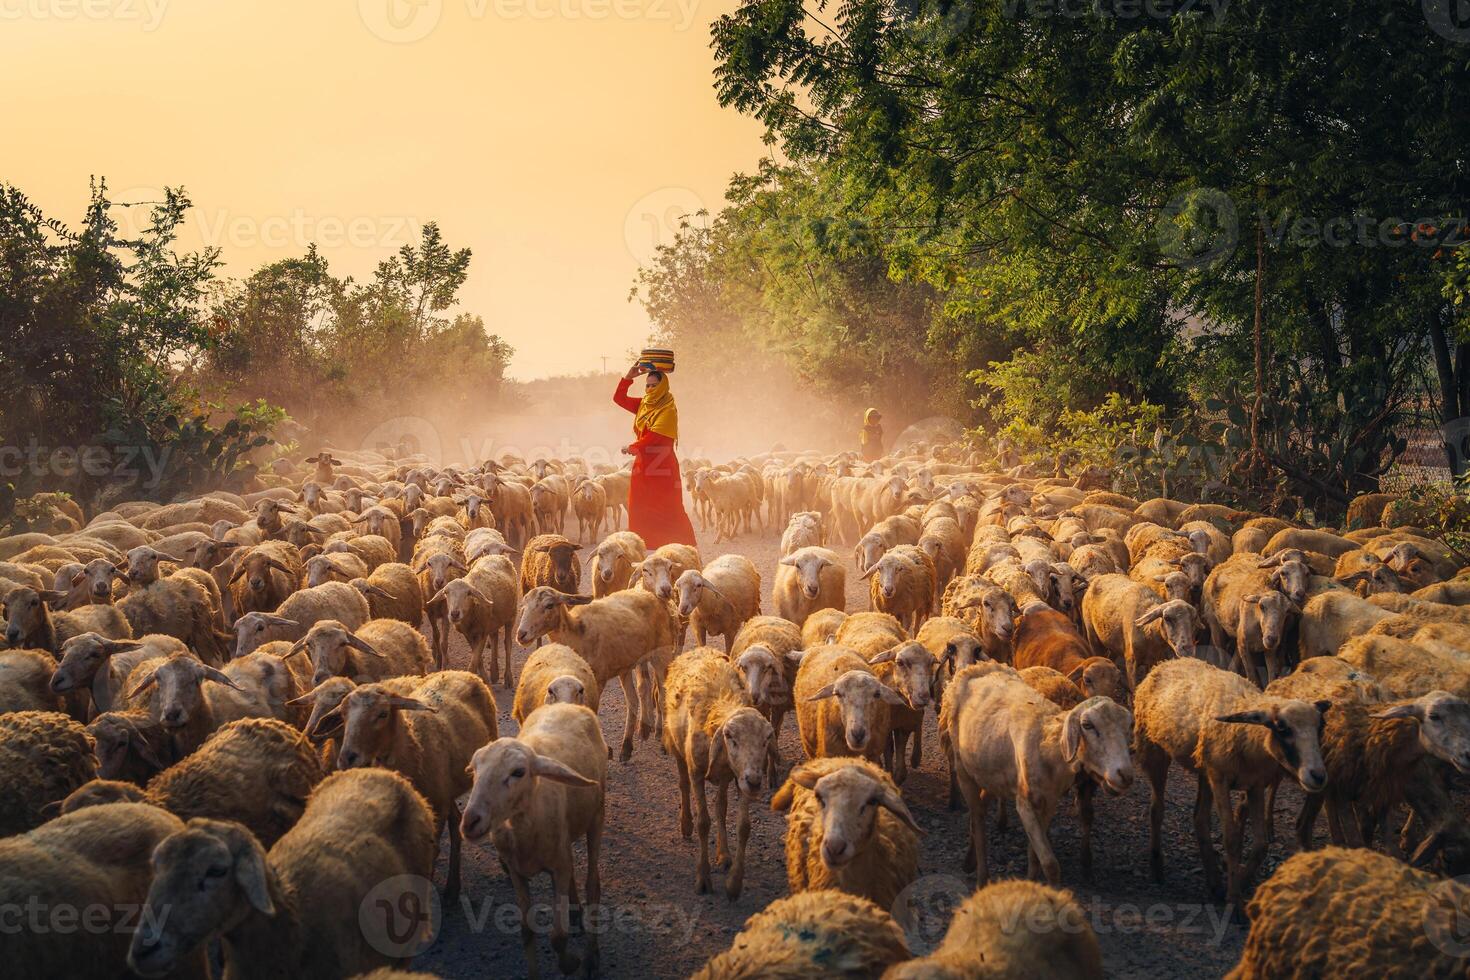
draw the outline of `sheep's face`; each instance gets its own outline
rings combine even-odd
[[[127,562],[126,575],[130,584],[141,587],[151,584],[159,578],[159,562],[165,557],[148,546],[140,546],[127,552]]]
[[[834,564],[830,559],[815,551],[801,550],[780,560],[781,565],[795,568],[801,593],[807,600],[816,600],[821,594],[821,572]]]
[[[446,587],[454,573],[462,571],[462,563],[452,554],[445,552],[437,552],[420,561],[416,569],[426,582],[426,592],[431,595],[435,594]]]
[[[524,597],[522,611],[517,628],[517,641],[522,645],[528,645],[536,639],[546,635],[562,626],[563,608],[556,590],[542,585],[532,590]]]
[[[310,712],[302,731],[306,737],[316,740],[325,738],[339,730],[342,724],[342,713],[336,709],[356,685],[351,679],[343,677],[332,677],[317,685],[306,694],[287,702],[291,706],[310,705]]]
[[[986,629],[1002,642],[1009,641],[1013,633],[1016,610],[1014,599],[1006,591],[997,587],[987,590],[981,598],[978,604],[985,622]]]
[[[553,583],[560,587],[563,592],[574,593],[578,589],[579,570],[576,555],[579,546],[567,543],[559,543],[552,546],[547,553],[551,566]]]
[[[1180,557],[1176,562],[1179,568],[1189,579],[1193,594],[1197,595],[1201,589],[1213,566],[1211,559],[1206,555],[1195,553],[1190,553]]]
[[[410,512],[408,516],[412,536],[416,539],[422,537],[426,528],[434,515],[424,508],[420,507]]]
[[[791,773],[791,780],[811,790],[818,807],[822,837],[821,856],[824,863],[834,869],[846,866],[869,846],[876,830],[878,811],[887,808],[904,823],[916,829],[912,816],[894,791],[856,765],[842,767],[819,778],[810,770],[800,766]]]
[[[681,571],[670,558],[658,555],[650,555],[642,562],[640,571],[643,587],[659,598],[669,602],[673,595],[673,582]]]
[[[32,635],[42,628],[48,615],[46,605],[40,594],[28,587],[20,586],[7,593],[4,599],[4,611],[7,621],[5,636],[7,644],[12,648],[19,647],[23,639]]]
[[[867,567],[867,571],[880,595],[886,599],[894,598],[898,593],[898,588],[904,580],[904,573],[913,567],[913,563],[900,555],[887,554],[878,560],[878,564]]]
[[[478,495],[470,495],[464,499],[463,505],[466,516],[472,521],[478,521],[482,507],[485,503],[484,498]]]
[[[249,589],[256,593],[264,593],[272,584],[274,570],[271,565],[270,559],[264,553],[252,552],[243,559],[243,576]]]
[[[322,495],[322,486],[318,483],[314,481],[308,481],[302,485],[300,493],[300,499],[309,507],[314,509],[320,504]]]
[[[403,710],[432,710],[415,699],[397,696],[379,684],[367,684],[351,690],[341,702],[338,710],[343,720],[343,733],[336,767],[343,770],[383,764],[391,748],[399,721],[398,713]]]
[[[1379,717],[1409,717],[1418,721],[1420,744],[1425,752],[1450,764],[1462,773],[1470,772],[1470,703],[1443,691],[1433,691],[1408,704],[1395,706],[1380,714]]]
[[[73,575],[70,584],[71,590],[93,602],[108,603],[112,601],[112,584],[117,575],[116,565],[106,559],[99,558],[89,562],[78,575]]]
[[[405,512],[411,512],[421,507],[426,495],[423,487],[416,483],[411,483],[404,488],[403,497]]]
[[[340,580],[350,577],[337,566],[332,559],[323,555],[317,555],[306,562],[307,586],[313,588],[327,582]]]
[[[690,569],[681,573],[675,583],[675,590],[678,596],[678,607],[679,615],[688,618],[696,610],[706,589],[714,590],[698,570]]]
[[[854,560],[859,572],[865,572],[879,562],[884,556],[887,546],[881,536],[876,533],[871,532],[863,536],[855,547],[854,552]]]
[[[1090,657],[1068,675],[1088,697],[1107,697],[1121,705],[1126,703],[1126,685],[1122,674],[1116,664],[1106,658],[1098,657]]]
[[[1292,617],[1300,612],[1299,608],[1286,596],[1278,592],[1251,593],[1242,598],[1248,608],[1254,608],[1263,646],[1268,651],[1275,651],[1279,646]]]
[[[1182,600],[1172,599],[1155,607],[1134,623],[1141,628],[1158,619],[1162,635],[1176,655],[1181,657],[1194,656],[1195,638],[1199,625],[1198,616],[1191,604]]]
[[[1365,571],[1360,584],[1360,591],[1365,595],[1388,593],[1403,593],[1403,584],[1398,574],[1385,565],[1379,564]]]
[[[246,915],[251,907],[267,915],[275,913],[268,883],[272,877],[262,848],[247,831],[212,820],[197,820],[161,841],[151,856],[153,878],[148,891],[146,911],[130,943],[127,959],[131,969],[146,978],[170,973],[212,935]]]
[[[773,652],[765,645],[755,644],[743,651],[735,662],[744,681],[749,698],[754,705],[767,706],[775,704],[787,690],[782,670]]]
[[[1295,776],[1302,788],[1308,792],[1320,792],[1327,782],[1327,775],[1320,748],[1320,736],[1325,712],[1330,708],[1330,702],[1318,700],[1315,704],[1293,699],[1281,702],[1273,706],[1268,727],[1270,734],[1268,744],[1270,752],[1284,768]]]
[[[166,728],[178,728],[186,725],[199,712],[203,699],[202,690],[203,674],[195,668],[196,661],[186,655],[180,654],[166,660],[157,667],[153,674],[156,690],[150,705],[151,714]]]
[[[446,584],[442,593],[444,610],[449,622],[456,625],[469,621],[478,607],[484,605],[487,611],[491,604],[490,600],[464,579],[457,579]]]
[[[279,501],[272,499],[264,499],[258,502],[256,509],[256,525],[268,533],[274,533],[280,531],[283,526],[281,516],[282,512],[289,512],[289,508]]]
[[[893,686],[913,710],[921,712],[932,703],[935,672],[935,657],[920,643],[910,641],[880,655],[872,662],[883,662],[892,661],[895,665],[893,673]]]
[[[1187,574],[1182,571],[1174,571],[1166,575],[1163,581],[1165,594],[1169,600],[1177,600],[1187,602],[1192,602],[1194,587]]]
[[[773,732],[770,722],[755,709],[748,706],[733,713],[719,729],[710,748],[709,776],[717,776],[720,769],[727,769],[732,775],[738,790],[748,799],[754,799],[761,791],[764,771],[770,754]]]
[[[561,675],[551,681],[547,687],[544,703],[551,704],[561,703],[565,704],[586,705],[586,695],[585,686],[581,680],[571,675]]]
[[[193,549],[190,564],[193,567],[208,571],[217,567],[238,547],[236,544],[213,540],[198,543]]]
[[[880,682],[870,670],[848,670],[834,683],[825,687],[810,697],[811,702],[833,698],[839,710],[846,744],[849,750],[857,754],[868,752],[881,712],[886,716],[887,706],[899,707],[907,705],[903,697]]]
[[[61,648],[61,658],[50,681],[51,693],[61,694],[86,687],[92,683],[99,670],[103,668],[114,653],[137,648],[141,644],[136,641],[111,641],[92,631],[68,639]]]
[[[515,815],[528,809],[536,777],[535,770],[536,752],[512,737],[502,737],[479,749],[474,755],[468,768],[473,774],[473,784],[463,809],[461,832],[466,841],[476,841],[484,838]]]
[[[235,624],[236,641],[233,656],[237,658],[253,652],[265,643],[280,639],[291,639],[288,630],[298,627],[296,622],[273,614],[257,612],[250,612],[238,618]]]
[[[1273,588],[1277,589],[1292,602],[1299,605],[1306,600],[1312,574],[1309,566],[1299,561],[1284,561],[1271,572],[1268,580]]]
[[[957,633],[948,639],[941,654],[941,661],[949,666],[951,672],[957,672],[965,667],[991,659],[983,651],[979,638],[969,633]]]
[[[368,533],[385,537],[391,541],[395,539],[399,526],[397,517],[388,508],[371,508],[362,514],[362,520]],[[389,530],[390,523],[393,530]]]
[[[325,625],[319,623],[310,630],[303,642],[313,667],[313,685],[320,685],[331,678],[345,675],[350,661],[350,636],[348,630],[339,624]]]
[[[1068,711],[1063,723],[1062,745],[1064,758],[1069,762],[1080,759],[1082,766],[1114,794],[1125,792],[1133,781],[1134,771],[1130,749],[1132,734],[1132,714],[1126,709],[1109,697],[1092,697]]]
[[[322,534],[318,530],[305,521],[295,518],[284,523],[281,538],[296,547],[301,548],[317,543]]]
[[[1059,611],[1068,613],[1074,610],[1088,584],[1086,578],[1080,575],[1067,563],[1059,562],[1051,564],[1050,579],[1051,590],[1049,594],[1052,602]]]
[[[613,543],[605,542],[596,549],[593,558],[593,574],[602,581],[610,584],[618,578],[620,571],[624,578],[628,573],[630,565],[620,547]]]
[[[149,765],[153,771],[162,770],[163,764],[153,753],[142,728],[147,727],[157,730],[160,726],[151,718],[109,712],[100,715],[87,726],[87,731],[95,740],[97,757],[99,762],[98,775],[102,780],[120,778],[129,768],[129,763],[135,756]]]
[[[453,479],[449,477],[441,477],[432,483],[432,490],[435,495],[441,497],[450,496],[455,488],[455,483]]]

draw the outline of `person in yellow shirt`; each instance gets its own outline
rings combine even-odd
[[[881,424],[881,415],[876,408],[869,408],[865,413],[863,425],[860,434],[860,442],[862,458],[868,461],[876,460],[884,454],[883,439],[883,430]]]

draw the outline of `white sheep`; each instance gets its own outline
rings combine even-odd
[[[802,627],[811,615],[823,609],[845,610],[846,601],[846,572],[837,553],[822,547],[808,545],[780,558],[772,588],[772,605],[778,615]]]

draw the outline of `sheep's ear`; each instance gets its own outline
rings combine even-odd
[[[898,652],[902,648],[902,644],[883,651],[868,661],[869,665],[876,665],[890,663],[896,660]]]
[[[396,601],[396,597],[379,587],[369,583],[365,587],[364,591],[369,594],[392,601]]]
[[[370,644],[363,640],[354,633],[348,632],[347,637],[347,641],[348,645],[372,656],[385,659],[385,655],[378,651]]]
[[[222,684],[238,691],[245,691],[242,687],[221,671],[216,668],[201,663],[196,669],[202,678]]]
[[[576,606],[589,604],[593,601],[593,597],[579,594],[570,594],[558,593],[556,600],[556,604],[561,605],[569,605]]]
[[[1086,661],[1082,661],[1069,670],[1064,676],[1070,681],[1080,686],[1082,678],[1088,665]]]
[[[1266,568],[1278,566],[1281,562],[1280,552],[1276,555],[1261,559],[1258,563],[1257,568]]]
[[[879,798],[879,805],[893,813],[896,817],[917,834],[922,834],[923,830],[919,827],[910,811],[898,793],[891,790],[885,790]]]
[[[1135,627],[1142,627],[1160,618],[1163,614],[1163,604],[1154,607],[1133,622]]]
[[[135,698],[145,690],[157,683],[156,670],[147,677],[130,691],[125,695],[129,701]]]
[[[49,606],[55,606],[64,602],[68,593],[52,590],[40,590],[38,593],[44,603]]]
[[[1081,749],[1083,737],[1080,717],[1078,710],[1080,705],[1069,710],[1063,723],[1062,738],[1062,752],[1064,761],[1071,763],[1076,759]]]
[[[1263,594],[1259,593],[1251,593],[1242,597],[1242,602],[1253,604],[1259,604],[1263,598]]]
[[[835,685],[829,684],[818,691],[807,699],[809,701],[817,701],[827,699],[833,697],[835,693]]]
[[[272,873],[266,865],[264,851],[252,840],[248,846],[241,847],[235,858],[235,875],[236,881],[253,907],[264,915],[272,916],[276,913],[270,895],[270,881]]]
[[[806,654],[806,650],[792,650],[785,653],[784,658],[787,662],[794,666],[799,666]]]
[[[724,725],[720,727],[711,741],[709,759],[705,778],[711,781],[716,781],[720,775],[729,769],[728,751],[724,731]]]
[[[860,579],[870,579],[873,574],[878,570],[879,566],[876,562],[874,565],[868,567],[867,570],[861,573]]]
[[[781,565],[791,567],[796,567],[797,564],[792,555],[787,555],[778,560],[778,564]]]
[[[145,763],[160,771],[168,767],[158,757],[137,725],[130,720],[120,719],[128,731],[128,745]],[[134,693],[146,686],[152,680],[151,676],[149,681],[139,686]]]
[[[433,606],[444,606],[447,602],[445,593],[447,589],[447,585],[435,593],[425,604],[425,608]]]
[[[74,573],[70,580],[70,586],[76,586],[86,579],[86,574],[84,570]]]
[[[1416,702],[1409,702],[1397,705],[1370,716],[1374,718],[1381,719],[1413,718],[1422,722],[1424,715],[1424,709],[1422,705]]]
[[[437,712],[437,708],[415,698],[400,696],[390,696],[388,702],[391,707],[403,710]]]
[[[798,766],[789,773],[789,781],[808,790],[813,790],[821,776],[819,772],[807,766]]]
[[[1273,720],[1270,712],[1262,710],[1249,710],[1216,717],[1217,722],[1248,724],[1267,726],[1271,725]]]
[[[560,761],[544,756],[537,755],[531,766],[531,770],[536,776],[575,787],[592,787],[598,785],[596,781],[588,779]]]

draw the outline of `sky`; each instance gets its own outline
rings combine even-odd
[[[638,265],[670,239],[681,214],[719,210],[730,175],[753,170],[763,151],[758,123],[716,104],[708,25],[737,0],[0,0],[0,76],[8,83],[0,178],[17,186],[50,217],[78,224],[93,175],[105,177],[114,201],[151,201],[163,186],[184,186],[196,206],[179,246],[219,246],[228,276],[241,278],[265,262],[298,255],[316,241],[338,275],[366,276],[401,245],[415,242],[422,221],[438,220],[448,244],[474,252],[460,310],[478,314],[517,349],[510,375],[529,378],[618,367],[649,333],[647,317],[626,299]]]

